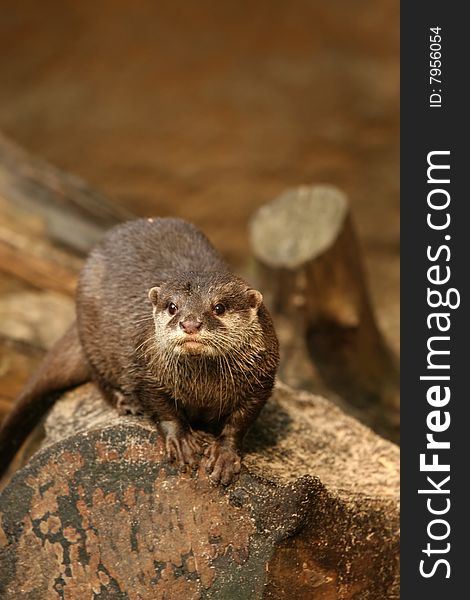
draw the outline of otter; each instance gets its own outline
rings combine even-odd
[[[95,382],[105,399],[121,412],[140,413],[151,419],[163,436],[168,459],[181,465],[198,466],[208,434],[211,443],[205,448],[207,473],[214,483],[228,485],[240,471],[243,438],[271,394],[279,361],[278,343],[271,318],[260,293],[234,274],[202,232],[188,222],[172,217],[130,221],[111,229],[89,256],[80,275],[76,295],[76,321],[47,355],[41,367],[21,395],[0,429],[0,474],[4,471],[22,442],[59,395],[67,389],[89,381]]]

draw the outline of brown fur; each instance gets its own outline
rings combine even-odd
[[[163,433],[170,459],[195,466],[202,448],[197,430],[202,429],[215,436],[207,451],[207,467],[213,481],[229,483],[240,468],[241,445],[244,435],[271,393],[278,362],[278,345],[271,319],[259,293],[230,272],[227,265],[201,232],[190,224],[178,219],[141,219],[113,228],[90,255],[81,274],[77,294],[77,321],[80,346],[74,341],[75,354],[81,358],[67,369],[81,382],[89,372],[107,400],[121,409],[126,406],[151,418]],[[24,406],[36,403],[58,388],[54,372],[48,372],[49,383],[33,386],[15,410],[18,416]],[[12,429],[9,424],[6,435],[0,431],[0,451]],[[17,416],[11,423],[23,430]]]

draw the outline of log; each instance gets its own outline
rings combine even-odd
[[[240,480],[227,488],[211,486],[204,471],[204,458],[198,470],[183,472],[167,462],[161,438],[153,426],[140,417],[119,416],[104,403],[92,383],[66,394],[56,405],[46,423],[46,444],[14,478],[0,496],[0,596],[5,599],[87,599],[93,597],[139,599],[282,599],[394,600],[398,598],[398,449],[324,399],[279,383],[248,437]]]
[[[331,390],[361,410],[367,411],[369,424],[386,436],[395,437],[398,433],[398,408],[399,372],[396,358],[389,349],[377,325],[369,293],[359,246],[346,196],[333,186],[319,185],[299,187],[288,191],[272,202],[260,208],[250,221],[250,235],[253,252],[257,262],[260,286],[275,314],[282,340],[281,377],[289,383],[325,393]]]

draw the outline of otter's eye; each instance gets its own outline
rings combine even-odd
[[[215,305],[213,310],[215,314],[219,316],[225,313],[226,309],[226,308],[223,304],[219,303]]]
[[[172,302],[168,304],[168,311],[171,316],[175,315],[178,310],[178,307]]]

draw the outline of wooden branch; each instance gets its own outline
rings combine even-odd
[[[19,278],[40,289],[47,289],[73,296],[75,290],[78,274],[84,261],[77,257],[56,247],[47,240],[36,235],[26,228],[19,225],[4,212],[0,214],[0,269],[5,273]],[[0,211],[2,206],[0,201]]]
[[[27,595],[38,599],[87,598],[95,594],[133,599],[262,598],[363,598],[393,600],[398,598],[398,449],[323,399],[279,385],[249,435],[240,481],[224,489],[210,485],[204,470],[204,458],[198,471],[182,472],[167,462],[162,441],[154,427],[138,417],[119,417],[103,401],[91,383],[63,397],[46,422],[47,444],[16,476],[0,496],[0,596],[7,600]]]
[[[299,363],[315,385],[322,384],[360,407],[378,406],[373,419],[374,425],[390,434],[390,427],[396,431],[396,417],[399,380],[397,362],[389,350],[377,326],[368,290],[359,246],[345,195],[331,186],[306,186],[291,190],[258,211],[254,216],[250,225],[252,247],[259,266],[262,288],[276,313],[289,323],[292,332],[284,350],[281,372],[284,376],[292,372]],[[305,367],[307,354],[313,361],[313,371]],[[386,412],[386,424],[381,421],[384,408]]]
[[[129,212],[113,204],[78,178],[53,167],[31,156],[0,134],[0,271],[26,281],[39,289],[53,290],[70,295],[74,293],[77,276],[82,264],[82,258],[101,237],[105,230],[121,221],[133,217]]]
[[[132,214],[127,210],[109,202],[106,198],[86,184],[82,179],[64,172],[30,155],[0,133],[0,198],[23,213],[36,215],[43,225],[49,239],[65,246],[80,254],[86,254],[108,228],[122,221],[132,218]]]

